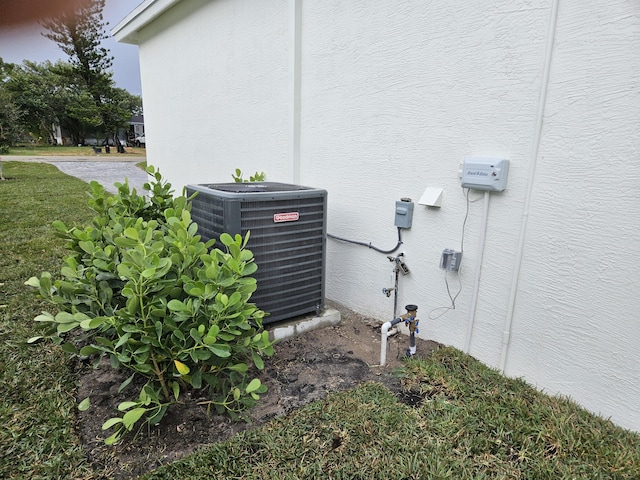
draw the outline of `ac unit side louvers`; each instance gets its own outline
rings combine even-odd
[[[218,238],[223,233],[244,235],[250,230],[250,238],[247,247],[253,252],[258,269],[256,273],[257,289],[250,300],[270,315],[263,322],[271,323],[318,311],[324,307],[325,283],[326,217],[327,194],[326,190],[273,182],[253,182],[187,185],[187,196],[198,193],[192,201],[192,218],[199,226],[198,231],[204,241]]]

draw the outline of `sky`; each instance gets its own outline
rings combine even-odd
[[[46,38],[41,35],[42,28],[37,24],[32,25],[24,25],[14,28],[0,27],[0,56],[5,62],[21,64],[23,60],[31,60],[39,63],[49,59],[53,62],[59,59],[67,61],[68,57],[61,51],[55,42]],[[114,58],[112,69],[116,86],[125,89],[132,94],[141,95],[141,89],[138,56],[138,47],[134,45],[118,43],[113,37],[103,41],[103,46],[109,49],[111,54]],[[143,1],[141,0],[106,0],[103,15],[105,21],[109,23],[105,28],[107,35],[111,37],[110,31]]]

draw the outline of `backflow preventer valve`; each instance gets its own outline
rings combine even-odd
[[[419,331],[418,326],[420,321],[416,318],[418,306],[410,304],[405,307],[408,312],[401,316],[404,321],[405,325],[407,325],[409,329],[410,335],[410,345],[406,352],[406,357],[410,357],[416,354],[416,349],[415,336]]]
[[[403,322],[408,326],[410,333],[410,345],[406,352],[406,357],[410,357],[416,354],[416,350],[415,335],[419,332],[418,328],[419,320],[416,318],[418,306],[411,304],[404,306],[407,311],[404,315],[387,322],[382,325],[381,332],[382,336],[381,341],[381,346],[380,365],[385,365],[386,359],[386,353],[388,333],[391,328],[399,323]]]

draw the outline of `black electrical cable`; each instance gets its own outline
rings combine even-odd
[[[370,243],[361,242],[347,239],[340,237],[327,233],[327,236],[332,239],[349,243],[358,245],[365,246],[376,251],[384,254],[388,254],[393,253],[399,249],[402,244],[401,235],[401,227],[398,227],[398,242],[396,246],[392,249],[388,250],[383,250],[375,246]]]

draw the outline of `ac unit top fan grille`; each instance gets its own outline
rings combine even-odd
[[[258,269],[255,275],[258,287],[251,300],[270,315],[265,318],[265,324],[285,319],[320,309],[324,306],[326,231],[326,208],[327,194],[325,190],[273,182],[254,182],[246,183],[204,184],[187,186],[187,194],[199,193],[192,201],[192,218],[199,226],[199,233],[205,241],[213,238],[217,240],[221,233],[245,235],[249,230],[250,238],[247,246],[253,253]]]
[[[235,183],[230,183],[208,184],[200,185],[201,187],[205,187],[212,190],[216,190],[219,192],[223,192],[235,194],[250,193],[250,194],[257,193],[288,192],[295,192],[299,191],[316,190],[305,186],[304,186],[273,182],[239,182]]]

